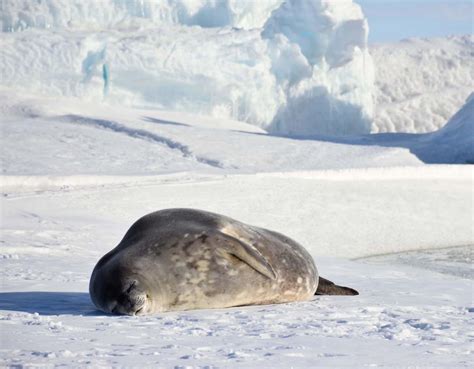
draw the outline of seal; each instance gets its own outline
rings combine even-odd
[[[225,216],[195,209],[167,209],[148,214],[134,223],[117,246],[99,260],[92,273],[89,288],[91,299],[97,308],[107,313],[134,315],[143,315],[166,311],[214,308],[259,304],[269,304],[308,300],[315,294],[340,294],[351,295],[358,294],[355,290],[337,285],[320,277],[312,257],[301,245],[280,233],[248,225]]]

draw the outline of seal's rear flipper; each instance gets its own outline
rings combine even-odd
[[[351,288],[337,285],[330,281],[321,277],[319,277],[319,281],[317,289],[315,295],[359,295],[358,291],[355,290]]]

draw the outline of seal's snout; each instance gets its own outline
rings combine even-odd
[[[115,314],[130,315],[139,315],[144,313],[145,311],[147,300],[147,294],[142,290],[138,286],[137,281],[131,281],[116,299],[116,305],[111,307],[110,311]]]

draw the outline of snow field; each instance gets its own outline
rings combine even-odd
[[[474,242],[471,225],[472,169],[467,167],[447,171],[436,177],[435,172],[443,173],[443,167],[433,167],[432,171],[433,177],[420,178],[424,168],[417,168],[418,176],[409,177],[408,172],[402,177],[384,178],[383,170],[376,176],[358,179],[349,173],[344,176],[337,173],[321,178],[295,174],[270,174],[228,176],[210,176],[206,178],[183,181],[183,176],[159,180],[152,178],[142,183],[132,177],[130,184],[119,182],[112,186],[102,181],[102,187],[78,186],[69,187],[63,182],[61,187],[23,187],[23,194],[15,187],[5,186],[7,202],[27,201],[31,211],[44,203],[43,192],[47,198],[64,195],[75,200],[85,192],[94,203],[91,207],[97,216],[107,217],[111,205],[121,198],[128,206],[120,212],[126,217],[121,219],[121,230],[114,241],[104,242],[108,245],[99,252],[104,253],[117,242],[126,228],[144,214],[161,209],[175,207],[191,207],[224,214],[247,223],[280,231],[299,241],[314,255],[346,257],[357,257],[426,248],[468,245]],[[78,206],[71,215],[87,217]],[[4,215],[13,220],[9,207],[4,206]],[[148,197],[141,198],[140,191],[148,191]],[[279,202],[279,198],[291,199],[291,201]],[[4,226],[8,226],[10,220],[6,218]],[[69,214],[70,210],[62,209]]]
[[[37,183],[34,192],[7,190],[2,198],[2,271],[3,291],[0,295],[0,316],[3,333],[10,339],[2,341],[2,364],[104,366],[152,365],[159,367],[255,367],[256,363],[264,367],[343,366],[362,367],[374,364],[387,368],[418,366],[468,368],[472,355],[470,331],[473,325],[471,291],[473,281],[431,271],[389,262],[353,261],[336,257],[353,257],[414,248],[466,244],[474,240],[469,232],[472,191],[471,171],[466,168],[426,167],[433,177],[408,179],[409,169],[404,178],[388,179],[373,173],[364,179],[351,179],[350,173],[311,177],[310,173],[215,176],[190,182],[156,181],[108,184],[98,187],[50,188]],[[357,297],[319,297],[304,303],[171,313],[147,317],[116,317],[103,315],[95,310],[88,297],[87,288],[91,270],[100,256],[117,244],[130,224],[144,213],[172,206],[188,206],[220,212],[249,223],[271,228],[287,234],[300,242],[311,252],[322,275],[340,283],[357,288],[362,294]]]

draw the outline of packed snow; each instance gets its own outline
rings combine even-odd
[[[0,367],[35,366],[221,368],[289,367],[470,368],[474,360],[473,229],[474,102],[468,56],[472,49],[472,37],[408,41],[395,45],[381,45],[372,51],[377,69],[375,84],[367,43],[367,20],[353,1],[253,1],[221,0],[125,1],[4,0],[1,4],[0,65],[1,196],[0,281]],[[308,302],[167,313],[150,316],[110,316],[97,311],[88,297],[88,282],[96,261],[119,242],[131,224],[146,213],[171,207],[191,207],[221,213],[247,223],[276,230],[298,241],[309,251],[323,277],[358,290],[359,296],[316,296]],[[427,54],[433,45],[443,45],[440,50]]]

